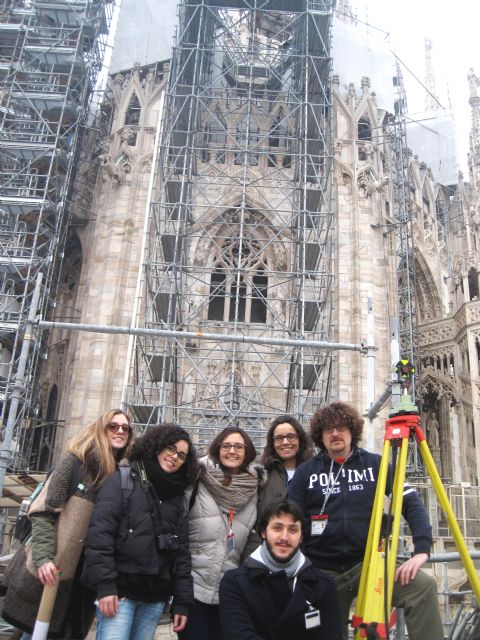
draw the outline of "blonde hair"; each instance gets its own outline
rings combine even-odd
[[[110,409],[102,415],[93,423],[84,428],[70,440],[67,449],[68,452],[74,455],[80,460],[82,464],[88,466],[89,458],[94,457],[98,471],[93,484],[100,484],[105,480],[107,476],[115,472],[117,460],[112,449],[107,434],[107,429],[113,418],[117,415],[123,415],[127,420],[131,428],[131,421],[128,415],[120,409]],[[133,431],[130,431],[126,447],[122,452],[122,457],[128,457],[132,445],[133,435]]]

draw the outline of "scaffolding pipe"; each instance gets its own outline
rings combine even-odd
[[[18,408],[22,397],[22,393],[25,389],[25,373],[28,361],[30,346],[34,341],[33,328],[37,314],[37,310],[40,298],[43,275],[40,271],[37,276],[31,304],[25,328],[20,356],[12,392],[7,422],[4,433],[4,437],[0,451],[0,492],[4,485],[4,480],[8,464],[11,459],[11,447],[13,435],[17,417]]]
[[[337,343],[325,341],[294,339],[288,339],[211,333],[179,331],[180,330],[138,328],[109,325],[101,325],[38,320],[34,323],[36,327],[42,330],[59,329],[65,329],[108,334],[164,337],[174,339],[192,339],[209,340],[224,342],[300,347],[307,347],[334,350],[357,351],[366,355],[375,349],[370,345],[348,343]]]

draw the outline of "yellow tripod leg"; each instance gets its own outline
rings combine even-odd
[[[435,463],[425,440],[423,439],[418,441],[420,451],[429,475],[431,479],[442,509],[447,517],[448,524],[465,569],[478,604],[480,606],[480,580],[476,569],[472,559],[470,556],[459,526],[438,473]]]
[[[373,620],[370,616],[372,605],[372,599],[378,599],[378,586],[383,585],[384,565],[384,555],[378,550],[381,528],[386,484],[387,478],[390,446],[390,441],[386,440],[384,446],[377,483],[372,513],[359,586],[354,618],[354,627],[358,626],[357,621],[364,622]],[[355,638],[362,638],[362,632],[359,628],[355,634]]]
[[[391,447],[391,442],[386,440],[379,474],[367,545],[359,588],[354,620],[359,620],[363,623],[375,622],[380,636],[386,637],[385,627],[389,624],[389,620],[385,620],[385,548],[379,549],[380,530],[382,518],[388,467],[389,452]],[[390,614],[396,565],[396,556],[398,544],[408,449],[408,438],[403,438],[400,450],[400,455],[396,466],[391,498],[392,528],[391,537],[383,543],[389,546],[388,551],[387,582],[388,586],[387,599],[387,613]],[[361,628],[356,633],[355,638],[364,637]]]
[[[395,473],[394,483],[392,491],[392,506],[393,522],[391,536],[391,543],[389,548],[388,569],[388,612],[391,608],[393,592],[395,571],[396,571],[396,560],[402,512],[404,485],[405,481],[409,438],[403,438],[401,442],[400,454],[397,463]]]

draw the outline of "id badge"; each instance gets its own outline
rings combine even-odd
[[[235,537],[233,531],[231,531],[227,537],[227,553],[231,553],[235,548]]]
[[[328,523],[328,514],[324,514],[320,515],[311,515],[311,535],[315,536],[322,535]]]
[[[313,609],[305,613],[305,629],[307,630],[316,628],[321,625],[320,614],[319,610]]]

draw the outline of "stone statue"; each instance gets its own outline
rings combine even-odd
[[[477,89],[480,84],[480,80],[473,70],[473,68],[470,68],[467,76],[469,85],[470,95],[471,98],[476,97],[478,96],[477,91]]]
[[[428,416],[427,421],[427,441],[430,449],[439,449],[440,444],[439,439],[439,424],[436,416],[435,411],[431,411]]]

